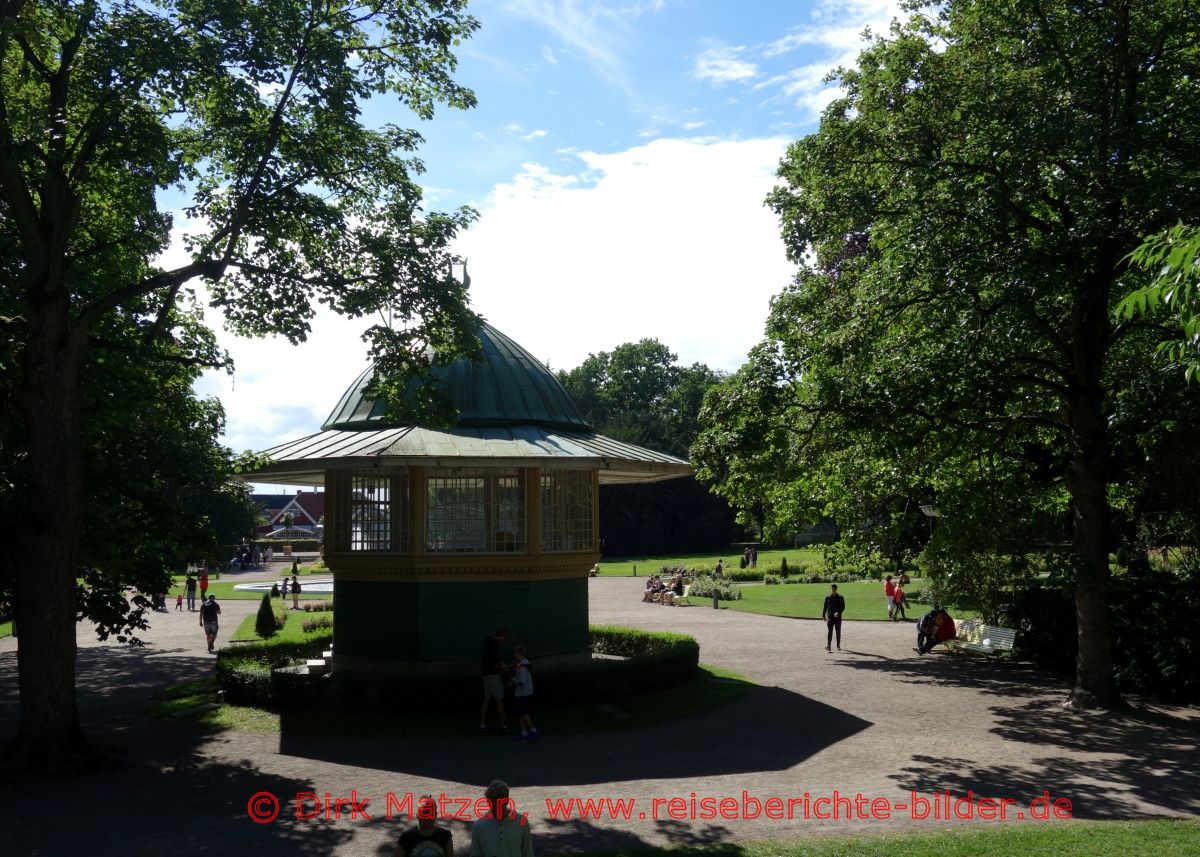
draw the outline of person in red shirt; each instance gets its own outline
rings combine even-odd
[[[201,565],[199,571],[199,584],[201,595],[201,604],[206,600],[206,593],[208,588],[209,582],[207,567],[205,565]]]
[[[887,575],[885,578],[884,587],[885,597],[887,604],[887,614],[890,619],[894,617],[895,604],[894,601],[895,586],[892,575]]]

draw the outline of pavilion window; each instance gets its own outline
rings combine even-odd
[[[541,486],[541,519],[542,551],[551,552],[594,550],[595,540],[593,529],[593,498],[592,475],[590,471],[550,471],[542,473]]]
[[[408,549],[408,472],[390,472],[371,469],[352,472],[349,477],[349,495],[346,507],[348,514],[339,518],[338,548],[352,552],[402,552]]]
[[[430,552],[526,552],[526,543],[524,480],[520,469],[503,469],[440,468],[428,470],[427,477],[426,512],[426,549]]]

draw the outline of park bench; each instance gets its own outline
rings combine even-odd
[[[981,620],[959,620],[956,625],[957,637],[946,641],[947,648],[992,656],[1010,655],[1014,647],[1016,629],[984,624]]]
[[[675,598],[673,603],[679,606],[691,606],[689,598],[690,592],[691,584],[685,584],[683,590],[682,594],[681,594]]]

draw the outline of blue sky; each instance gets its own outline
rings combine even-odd
[[[814,130],[822,108],[837,91],[821,79],[837,65],[854,62],[864,26],[881,33],[898,13],[896,0],[827,0],[818,3],[769,0],[478,0],[470,5],[482,28],[459,48],[458,81],[477,92],[478,108],[468,111],[443,110],[430,122],[416,124],[427,140],[418,154],[428,169],[422,180],[430,210],[472,205],[481,217],[455,248],[470,261],[472,308],[554,368],[571,368],[591,354],[646,337],[657,337],[683,360],[732,372],[761,336],[770,300],[791,278],[774,216],[762,205],[787,144]],[[238,364],[235,376],[210,375],[198,387],[199,393],[220,396],[229,414],[225,442],[236,449],[260,449],[314,432],[366,363],[361,334],[368,324],[320,315],[308,342],[296,348],[281,340],[252,341],[222,336]],[[375,101],[365,115],[369,121],[415,125],[403,111]]]

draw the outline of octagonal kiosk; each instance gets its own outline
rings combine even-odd
[[[589,656],[587,573],[598,560],[598,491],[600,484],[650,482],[691,474],[687,461],[595,434],[552,373],[517,344],[481,320],[482,359],[462,360],[434,371],[439,384],[460,412],[456,425],[445,431],[386,422],[383,405],[366,394],[373,370],[368,368],[347,390],[319,433],[264,451],[272,462],[246,478],[326,487],[325,561],[334,577],[335,612],[333,670],[404,676],[477,671],[480,641],[487,633],[504,626],[541,662]]]

